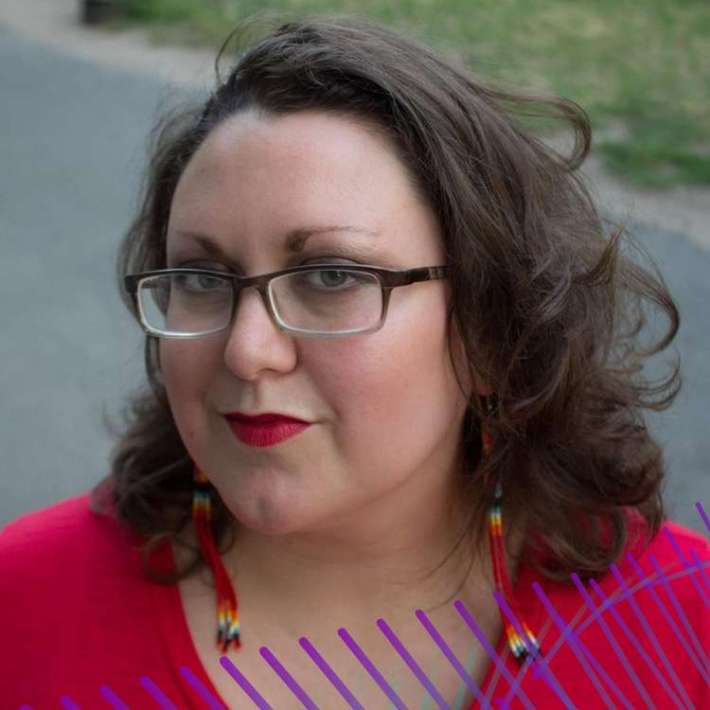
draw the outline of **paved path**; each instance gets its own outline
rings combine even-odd
[[[120,68],[74,56],[49,42],[39,43],[0,23],[0,89],[3,99],[0,121],[0,227],[3,262],[0,298],[0,401],[3,405],[0,444],[5,466],[0,482],[0,525],[19,514],[84,490],[106,472],[111,439],[101,423],[103,409],[116,416],[125,394],[143,380],[141,336],[118,300],[113,272],[116,247],[132,211],[143,164],[145,140],[159,107],[195,91],[125,66]],[[668,502],[671,515],[685,524],[702,529],[692,505],[700,498],[710,510],[710,315],[710,254],[701,231],[689,224],[692,235],[670,232],[666,226],[640,227],[637,235],[657,259],[681,307],[683,322],[678,344],[685,366],[685,390],[671,413],[653,416],[653,425],[666,445],[669,468]],[[640,205],[632,193],[624,209]],[[611,183],[605,182],[599,194],[607,194]]]

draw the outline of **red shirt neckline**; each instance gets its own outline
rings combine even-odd
[[[214,686],[199,656],[190,632],[178,584],[168,585],[153,584],[152,603],[158,621],[161,643],[170,661],[170,667],[177,674],[176,685],[182,689],[190,706],[202,709],[193,700],[199,693],[182,674],[181,667],[186,667],[203,685],[210,695],[226,709],[230,707]],[[545,589],[546,583],[525,560],[521,560],[513,588],[521,615],[532,630],[539,634],[544,615],[544,608],[530,587],[535,580]],[[497,683],[501,675],[494,660],[489,659],[483,681],[479,687],[481,694],[488,697],[495,689],[493,682]],[[171,545],[166,541],[156,549],[154,559],[163,570],[175,571],[175,561]],[[491,643],[502,664],[509,668],[510,652],[506,642],[505,634],[502,630],[498,639]]]

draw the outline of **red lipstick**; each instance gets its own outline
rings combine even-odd
[[[279,414],[269,413],[256,416],[249,416],[236,412],[227,414],[225,417],[232,431],[240,441],[250,446],[259,447],[268,447],[279,443],[298,434],[310,426],[309,422]]]

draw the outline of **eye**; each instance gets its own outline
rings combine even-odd
[[[326,289],[342,287],[348,285],[354,280],[354,276],[352,272],[347,272],[344,270],[325,269],[305,274],[308,280],[308,284],[317,288],[321,287],[325,287]]]
[[[178,289],[186,293],[200,294],[201,293],[214,293],[220,291],[231,290],[230,284],[227,280],[205,273],[182,273],[173,275],[173,282]]]
[[[290,278],[296,289],[303,293],[323,295],[329,295],[352,293],[374,286],[378,285],[376,277],[368,272],[349,271],[345,264],[343,269],[325,268],[308,272],[292,274]]]

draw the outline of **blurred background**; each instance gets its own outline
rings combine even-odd
[[[236,22],[257,12],[276,13],[284,20],[315,12],[344,12],[366,16],[404,29],[502,85],[561,94],[581,104],[591,115],[595,131],[594,152],[582,171],[606,215],[626,223],[658,264],[681,309],[682,324],[675,348],[683,363],[684,387],[673,409],[649,417],[650,425],[665,448],[669,473],[666,494],[669,516],[697,530],[705,530],[694,505],[700,500],[710,510],[710,122],[710,4],[703,0],[598,0],[594,3],[563,0],[0,0],[0,243],[2,250],[0,357],[1,449],[5,465],[0,481],[0,526],[22,514],[84,491],[108,473],[108,456],[113,440],[103,421],[118,418],[126,396],[143,382],[142,335],[120,302],[114,271],[116,248],[135,210],[150,129],[161,111],[204,95],[212,88],[214,55]]]

